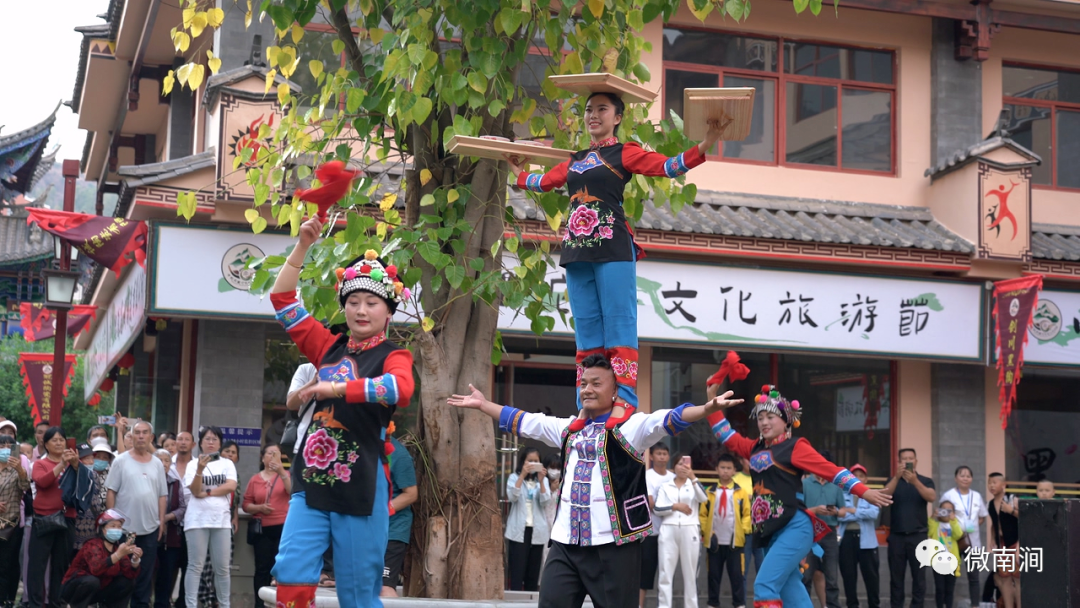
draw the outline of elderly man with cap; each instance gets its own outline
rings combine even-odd
[[[879,560],[876,524],[880,508],[848,492],[844,494],[846,504],[839,517],[839,530],[841,537],[839,549],[839,564],[848,608],[858,608],[859,604],[857,592],[857,570],[861,570],[870,608],[879,608]],[[866,468],[860,464],[855,464],[849,470],[865,485],[868,477]]]
[[[24,494],[30,487],[30,480],[28,472],[20,463],[20,457],[12,428],[13,424],[1,424],[0,429],[0,540],[0,580],[0,606],[8,607],[13,605],[19,587],[19,567],[23,533],[21,512],[22,498]]]
[[[75,557],[63,578],[61,599],[72,608],[85,608],[91,604],[97,604],[105,608],[123,608],[127,606],[134,587],[133,581],[141,571],[143,551],[130,540],[125,541],[123,528],[125,523],[125,515],[114,509],[109,509],[98,518],[99,533],[86,542]]]

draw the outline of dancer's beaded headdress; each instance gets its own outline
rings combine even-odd
[[[760,412],[768,412],[780,417],[790,426],[796,428],[800,427],[800,420],[802,412],[799,401],[795,400],[789,401],[783,397],[774,385],[764,385],[760,394],[755,397],[755,405],[750,414],[750,419],[755,419]]]

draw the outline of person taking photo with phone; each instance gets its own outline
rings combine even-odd
[[[659,543],[659,569],[658,608],[670,608],[673,604],[673,584],[676,567],[681,564],[684,594],[684,608],[697,608],[697,571],[701,532],[699,520],[700,505],[708,502],[708,496],[693,471],[690,456],[684,455],[679,458],[674,467],[675,477],[658,488],[655,500],[655,511],[662,521]]]
[[[198,438],[200,456],[195,467],[187,465],[184,482],[191,494],[184,517],[184,527],[188,550],[188,564],[184,582],[184,596],[188,608],[198,608],[199,583],[209,550],[215,577],[215,582],[220,608],[229,608],[231,587],[230,580],[231,511],[228,495],[237,489],[237,474],[234,462],[220,456],[222,431],[217,426],[204,426],[199,429]]]
[[[280,446],[270,443],[261,449],[261,469],[248,481],[242,502],[242,509],[254,517],[248,524],[247,541],[254,548],[255,570],[253,578],[256,608],[264,608],[264,603],[258,596],[259,589],[272,583],[271,573],[275,564],[292,490],[291,477],[282,464]]]
[[[910,567],[912,577],[911,606],[922,606],[926,587],[926,570],[921,568],[916,555],[916,546],[928,537],[928,505],[936,504],[937,498],[934,481],[917,473],[917,461],[915,449],[905,448],[898,451],[898,470],[882,491],[893,496],[893,503],[890,513],[890,531],[888,539],[888,560],[890,572],[891,608],[902,608],[904,604],[906,569]]]
[[[63,575],[68,566],[74,542],[74,522],[77,510],[63,503],[60,479],[64,474],[77,474],[76,468],[80,465],[73,438],[70,444],[63,429],[59,427],[49,427],[42,436],[42,444],[45,449],[44,456],[34,462],[32,476],[37,491],[33,504],[34,513],[27,569],[27,588],[28,604],[30,608],[41,608],[46,602],[45,575],[49,571],[48,604],[52,606],[61,606],[60,595]]]
[[[548,542],[550,530],[543,514],[545,505],[551,500],[550,488],[547,482],[545,467],[541,463],[539,451],[532,447],[523,447],[519,452],[516,470],[507,480],[507,497],[511,504],[511,510],[506,524],[505,537],[509,542],[508,563],[511,590],[537,591],[544,545]]]
[[[143,550],[136,545],[134,537],[124,538],[125,516],[117,510],[109,509],[98,518],[99,534],[84,544],[63,576],[63,584],[60,596],[64,603],[72,608],[86,608],[93,603],[103,608],[127,608],[135,586],[134,581],[145,566],[142,562]]]

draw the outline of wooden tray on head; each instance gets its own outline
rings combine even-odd
[[[606,73],[585,73],[587,74],[573,75],[549,76],[548,80],[555,86],[579,95],[586,96],[596,92],[612,93],[618,95],[624,103],[649,103],[656,99],[657,93],[620,77]]]
[[[532,162],[545,166],[553,166],[569,159],[573,151],[545,146],[539,146],[507,141],[485,139],[478,137],[455,135],[450,139],[448,151],[452,154],[498,160],[505,160],[507,155],[513,155],[530,158]]]
[[[689,88],[684,90],[684,133],[692,141],[704,140],[709,127],[708,122],[713,119],[719,120],[724,129],[720,139],[726,141],[742,141],[749,135],[752,118],[755,91],[754,87],[740,87],[736,88]]]

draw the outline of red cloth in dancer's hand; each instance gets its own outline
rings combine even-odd
[[[720,384],[726,379],[733,381],[742,380],[748,377],[750,371],[748,367],[740,362],[740,358],[735,351],[728,351],[728,352],[718,371],[707,380],[707,386]]]
[[[360,171],[347,170],[344,161],[330,161],[317,168],[314,173],[322,185],[318,188],[313,188],[297,190],[295,194],[299,199],[308,202],[315,203],[318,207],[320,219],[325,219],[327,210],[347,195],[351,186],[353,179],[359,175]]]

